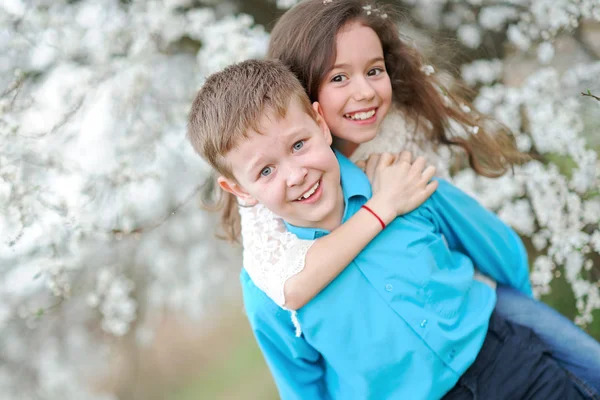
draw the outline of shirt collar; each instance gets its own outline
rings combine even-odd
[[[344,199],[344,212],[342,222],[350,218],[348,206],[350,199],[356,196],[361,196],[368,200],[372,194],[370,182],[364,172],[347,158],[336,150],[333,150],[336,156],[339,164],[340,170],[341,182]],[[324,236],[330,232],[324,229],[301,227],[295,226],[285,222],[288,231],[305,240],[312,240]]]

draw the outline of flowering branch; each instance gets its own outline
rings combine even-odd
[[[591,97],[599,101],[600,101],[600,97],[593,95],[589,89],[588,89],[587,93],[582,92],[581,94],[582,96]]]
[[[153,230],[164,224],[168,220],[184,207],[193,198],[205,187],[206,183],[205,184],[199,185],[182,201],[174,207],[156,222],[152,223],[147,226],[139,227],[133,229],[129,231],[117,228],[110,230],[110,233],[115,236],[116,239],[120,240],[127,236],[131,236],[138,237],[142,234]]]

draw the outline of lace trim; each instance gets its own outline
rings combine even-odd
[[[243,250],[243,261],[244,267],[255,284],[280,306],[285,305],[284,285],[287,280],[304,269],[306,255],[315,240],[303,240],[287,231],[282,219],[278,217],[261,204],[251,207],[239,207],[241,218],[241,227]]]
[[[295,333],[296,337],[300,337],[302,333],[301,327],[297,316],[297,311],[290,311],[291,315],[291,319],[293,324],[295,328]]]

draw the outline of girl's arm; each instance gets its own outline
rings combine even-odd
[[[240,207],[242,230],[244,267],[256,285],[279,305],[292,310],[298,309],[307,303],[334,279],[382,229],[378,220],[363,208],[347,221],[328,235],[316,240],[303,240],[288,232],[282,220],[259,204],[250,208]],[[437,181],[429,182],[435,173],[435,168],[431,167],[425,168],[425,159],[419,158],[411,165],[411,154],[403,151],[398,157],[387,154],[371,157],[364,168],[372,184],[373,195],[366,205],[374,211],[387,224],[397,216],[412,211],[426,200],[437,188]]]
[[[298,309],[305,305],[343,271],[350,263],[382,229],[380,222],[368,210],[360,209],[347,221],[328,235],[317,240],[307,251],[304,268],[284,283],[285,307],[294,310]],[[389,154],[373,155],[365,165],[365,170],[372,184],[373,197],[365,204],[382,219],[386,225],[399,215],[412,211],[430,197],[437,187],[436,181],[429,182],[435,173],[435,168],[431,167],[425,169],[425,159],[419,158],[411,165],[411,154],[403,151],[397,158]]]

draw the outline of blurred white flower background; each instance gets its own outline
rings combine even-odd
[[[215,238],[216,217],[198,206],[209,170],[185,140],[186,118],[193,97],[207,75],[234,62],[265,55],[272,21],[296,0],[204,0],[0,0],[0,399],[115,399],[150,398],[148,393],[127,380],[114,383],[116,360],[127,359],[126,364],[141,374],[139,354],[161,346],[156,336],[176,317],[200,331],[214,329],[214,319],[228,303],[239,309],[237,275],[241,264],[240,249]],[[458,171],[453,180],[516,229],[528,243],[535,294],[557,307],[569,307],[576,322],[600,338],[600,161],[600,2],[596,0],[407,0],[395,2],[409,18],[400,28],[427,54],[434,46],[433,36],[450,38],[458,51],[448,52],[444,62],[478,92],[473,105],[511,127],[522,150],[534,154],[534,159],[498,180],[478,177],[469,169]],[[450,69],[436,68],[436,73],[450,75]]]

